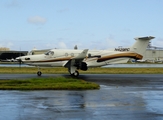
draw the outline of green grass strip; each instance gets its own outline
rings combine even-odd
[[[83,71],[79,70],[80,74],[109,74],[163,74],[163,68],[103,68],[97,67],[99,68],[90,68],[86,71]],[[35,67],[24,67],[18,68],[20,67],[0,67],[0,74],[36,74],[38,69]],[[55,68],[51,67],[53,68],[41,68],[42,73],[45,74],[69,74],[67,68],[59,67]]]
[[[99,85],[95,83],[89,82],[83,80],[71,78],[58,77],[56,78],[36,78],[20,80],[0,80],[0,90],[78,90],[95,89],[99,89]]]

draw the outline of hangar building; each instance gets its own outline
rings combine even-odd
[[[17,57],[27,55],[28,51],[14,51],[4,48],[6,49],[2,49],[1,47],[0,52],[0,60],[2,61],[8,59],[15,59]]]
[[[143,59],[144,60],[148,61],[149,62],[162,62],[163,60],[163,48],[160,47],[148,46],[144,54]]]

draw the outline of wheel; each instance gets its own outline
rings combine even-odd
[[[39,76],[41,76],[42,72],[40,71],[38,71],[37,74]]]
[[[80,76],[79,75],[79,72],[77,71],[76,71],[72,74],[76,77]]]

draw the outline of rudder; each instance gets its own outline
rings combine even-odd
[[[148,45],[150,40],[155,38],[156,37],[148,36],[146,37],[140,37],[134,38],[136,41],[132,47],[130,47],[130,51],[133,51],[139,54],[143,55]]]

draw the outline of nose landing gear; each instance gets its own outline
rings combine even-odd
[[[37,75],[40,76],[42,75],[42,73],[40,69],[40,67],[38,67],[38,70]]]
[[[40,72],[39,70],[37,73],[38,76],[41,76],[42,74],[41,70]]]

